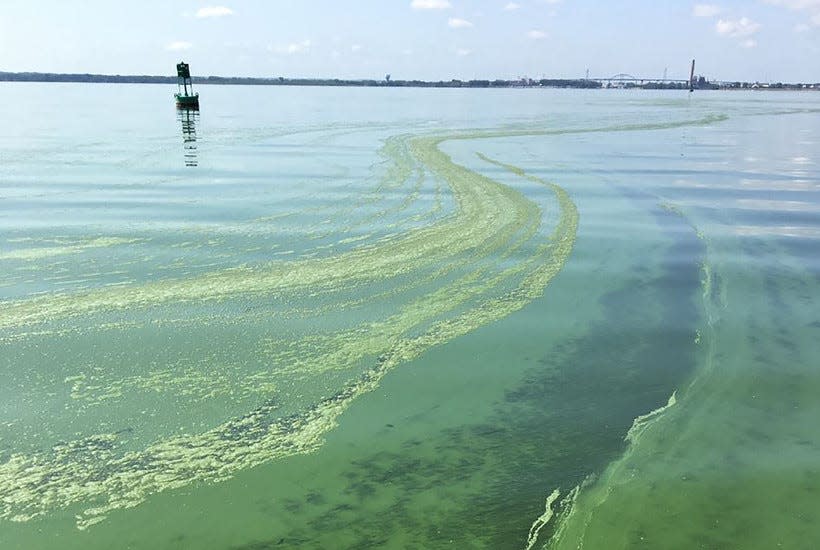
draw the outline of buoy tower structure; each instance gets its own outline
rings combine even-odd
[[[178,89],[178,93],[175,94],[176,107],[179,109],[199,111],[199,95],[193,91],[189,65],[183,62],[177,63]]]

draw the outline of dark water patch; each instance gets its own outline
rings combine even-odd
[[[302,512],[304,505],[301,501],[294,499],[287,498],[283,500],[283,506],[289,513],[294,514],[298,514]]]
[[[376,485],[362,481],[351,483],[346,490],[343,491],[343,494],[349,495],[351,494],[355,496],[357,500],[362,501],[373,496],[376,492]]]
[[[281,537],[268,540],[255,541],[245,544],[230,546],[230,550],[282,550],[288,548],[302,548],[305,541],[304,540]]]
[[[326,498],[321,492],[317,491],[312,491],[307,494],[306,498],[306,502],[311,505],[316,506],[324,505],[326,502]]]
[[[271,541],[258,541],[240,545],[238,546],[230,546],[231,550],[271,550],[281,546],[280,545],[277,540],[275,543],[272,539]],[[284,539],[279,539],[282,540],[284,543]]]
[[[512,541],[526,531],[551,490],[560,486],[565,493],[592,472],[599,472],[624,450],[624,436],[634,418],[665,403],[672,391],[690,375],[695,364],[694,335],[700,319],[697,298],[700,288],[700,265],[705,253],[704,245],[684,218],[661,207],[651,210],[661,229],[672,241],[661,262],[662,272],[656,279],[641,282],[607,294],[601,302],[605,319],[591,328],[585,337],[575,342],[571,353],[558,357],[552,354],[544,359],[544,364],[556,363],[545,375],[534,373],[521,387],[507,395],[507,401],[517,405],[517,421],[512,424],[510,448],[529,448],[518,440],[530,441],[527,468],[501,470],[500,480],[487,492],[486,507],[479,507],[483,521],[492,522],[495,516],[508,517],[497,525],[508,525],[488,541],[491,548],[516,547]],[[630,325],[646,327],[640,334],[629,330]],[[515,504],[505,495],[515,495]],[[542,532],[543,541],[550,535]]]

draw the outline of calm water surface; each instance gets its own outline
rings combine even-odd
[[[0,84],[0,446],[0,548],[247,548],[815,548],[820,542],[820,139],[820,94],[794,93],[201,87],[202,113],[176,113],[166,86]]]

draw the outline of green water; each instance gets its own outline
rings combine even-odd
[[[820,100],[811,94],[569,92],[538,90],[388,90],[213,87],[203,91],[203,112],[195,117],[176,116],[162,86],[5,85],[0,90],[9,125],[0,138],[0,516],[2,548],[813,548],[815,543],[818,438],[814,400],[818,329]],[[110,118],[117,91],[133,107]]]

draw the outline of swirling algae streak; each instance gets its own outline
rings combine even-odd
[[[196,302],[225,299],[239,294],[268,294],[309,288],[314,291],[333,287],[337,284],[369,281],[394,277],[435,262],[444,253],[455,251],[468,251],[496,235],[508,223],[514,223],[523,202],[518,194],[451,162],[436,146],[447,139],[469,139],[522,136],[662,129],[698,124],[708,124],[726,118],[719,116],[710,116],[699,120],[572,130],[536,131],[530,129],[475,132],[410,139],[410,149],[414,157],[448,182],[456,200],[457,214],[439,223],[328,258],[295,262],[274,262],[261,267],[237,267],[190,279],[168,280],[143,285],[99,290],[81,294],[46,296],[20,301],[0,302],[0,329],[9,328],[102,311],[142,307],[167,302]]]
[[[314,450],[321,444],[322,435],[335,426],[338,417],[355,397],[374,389],[387,371],[429,349],[520,309],[542,293],[549,280],[556,275],[572,251],[579,215],[568,195],[556,186],[552,186],[562,212],[549,241],[536,249],[536,253],[521,264],[483,279],[479,270],[418,300],[374,330],[385,350],[370,370],[340,391],[303,412],[284,417],[273,417],[277,405],[272,401],[239,418],[228,421],[204,433],[171,437],[139,451],[117,452],[121,443],[115,434],[96,435],[56,446],[48,453],[29,455],[14,454],[0,469],[0,517],[21,522],[44,514],[53,509],[91,500],[96,504],[77,517],[77,527],[84,528],[102,520],[112,510],[136,506],[151,494],[197,482],[229,479],[235,472],[274,458]],[[150,284],[142,287],[107,289],[72,295],[57,295],[4,304],[0,327],[13,328],[104,311],[149,306],[171,301],[180,302],[224,299],[237,295],[324,288],[332,289],[334,284],[385,279],[458,254],[494,250],[488,243],[521,245],[516,234],[532,235],[541,211],[518,192],[453,163],[437,146],[447,137],[423,137],[409,140],[414,158],[448,183],[458,208],[454,214],[437,224],[324,260],[271,264],[264,269],[236,269],[195,279]],[[499,296],[488,297],[495,285],[524,273],[517,287]],[[477,298],[486,298],[448,320],[437,316]],[[403,332],[422,321],[433,322],[416,337],[401,337]],[[371,330],[359,336],[360,344],[371,340]],[[458,135],[450,138],[482,137],[478,135]],[[342,350],[341,359],[351,357]]]
[[[223,299],[242,294],[268,294],[309,288],[313,291],[331,287],[340,282],[362,282],[394,277],[428,264],[453,251],[468,251],[497,236],[520,221],[515,217],[531,205],[511,189],[493,183],[451,163],[444,154],[434,150],[438,139],[414,140],[416,158],[447,179],[457,200],[458,213],[442,223],[420,229],[401,237],[391,239],[330,258],[289,263],[273,263],[261,268],[237,268],[206,275],[200,278],[165,281],[141,286],[100,290],[79,295],[46,296],[23,301],[0,304],[4,310],[0,318],[0,329],[103,311],[141,307],[167,302],[197,302]]]
[[[131,244],[142,241],[142,239],[131,239],[112,237],[99,237],[84,241],[57,247],[45,247],[14,250],[4,252],[0,250],[0,260],[36,260],[60,255],[80,253],[89,249],[109,247],[126,244]]]
[[[136,506],[152,494],[198,482],[214,482],[228,479],[236,472],[278,457],[313,451],[321,445],[323,435],[336,426],[337,419],[355,398],[376,388],[384,374],[430,349],[515,312],[543,294],[545,287],[567,261],[575,242],[579,213],[567,193],[558,186],[540,181],[513,166],[495,163],[548,187],[554,194],[561,212],[550,238],[521,263],[483,279],[480,269],[404,308],[403,312],[382,323],[378,340],[385,346],[374,366],[339,391],[300,413],[275,417],[277,403],[272,399],[245,415],[198,434],[174,436],[135,451],[121,452],[118,434],[99,434],[57,445],[48,452],[30,455],[14,454],[0,467],[0,518],[24,521],[47,514],[50,510],[93,501],[94,505],[77,516],[77,526],[82,529],[103,520],[110,511]],[[57,319],[152,305],[226,299],[233,296],[323,288],[331,291],[335,285],[387,279],[461,254],[494,249],[486,243],[521,245],[517,233],[531,234],[532,218],[541,218],[538,207],[513,190],[454,163],[437,146],[444,140],[555,134],[613,130],[644,130],[713,122],[714,116],[704,120],[589,130],[553,131],[514,130],[477,132],[409,139],[412,156],[449,185],[457,206],[456,212],[439,223],[326,259],[269,264],[261,268],[238,268],[187,280],[166,281],[135,287],[108,288],[82,294],[45,296],[0,305],[0,328],[20,328]],[[508,279],[520,276],[516,286],[494,297],[492,292]],[[428,323],[420,334],[409,336],[405,331],[423,321]],[[447,319],[440,315],[468,303],[472,305]],[[358,335],[359,344],[370,339],[369,329]],[[343,349],[338,360],[350,359]]]

